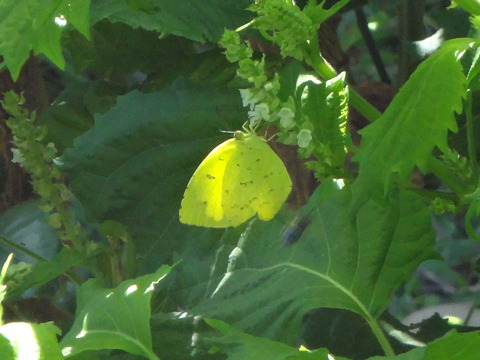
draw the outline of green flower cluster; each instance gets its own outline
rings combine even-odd
[[[461,155],[455,151],[449,150],[444,152],[441,156],[441,158],[445,166],[450,173],[455,175],[457,179],[462,185],[463,189],[464,187],[467,192],[473,191],[476,185],[472,180],[473,178],[473,173],[467,157]]]
[[[257,60],[253,59],[253,52],[251,48],[241,41],[240,36],[236,31],[226,30],[220,42],[221,45],[226,49],[225,54],[228,60],[232,62],[238,62],[238,76],[248,81],[254,87],[246,89],[241,89],[240,92],[244,106],[249,108],[249,124],[252,129],[258,128],[263,122],[270,123],[274,123],[281,129],[286,130],[291,129],[294,125],[295,107],[293,98],[288,99],[286,103],[281,102],[278,96],[280,89],[280,84],[278,74],[274,75],[273,79],[269,80],[265,71],[265,63],[264,58]]]
[[[3,282],[8,288],[15,288],[17,285],[22,283],[25,279],[32,271],[33,265],[23,262],[18,262],[20,263],[10,264]]]
[[[342,0],[329,9],[322,8],[326,2],[308,1],[306,6],[299,8],[292,0],[256,0],[248,9],[257,13],[256,18],[250,23],[234,31],[226,30],[220,43],[226,50],[225,54],[228,60],[238,64],[238,76],[246,80],[252,87],[240,90],[244,107],[248,108],[249,124],[251,129],[256,129],[267,124],[274,124],[278,129],[277,136],[281,143],[299,146],[299,155],[304,158],[316,158],[307,164],[319,179],[345,177],[344,165],[347,145],[346,120],[348,101],[348,92],[343,74],[338,75],[321,56],[318,44],[318,31],[320,24],[334,14],[348,1]],[[278,46],[282,57],[289,58],[289,62],[296,63],[295,59],[304,63],[315,71],[299,72],[294,89],[280,86],[293,79],[284,80],[282,76],[291,77],[292,73],[268,75],[265,69],[265,55],[260,59],[256,58],[251,46],[242,40],[238,32],[250,26],[258,30],[264,38]],[[286,94],[286,90],[292,93]]]
[[[59,169],[54,165],[54,160],[57,155],[57,151],[53,143],[44,144],[47,131],[46,127],[35,125],[36,112],[30,113],[22,106],[25,98],[13,92],[7,92],[4,97],[2,104],[3,108],[10,116],[6,123],[13,133],[13,161],[18,163],[30,174],[33,189],[43,200],[41,209],[50,214],[47,218],[47,223],[58,231],[59,236],[65,245],[79,249],[82,243],[80,239],[82,234],[81,225],[76,221],[68,210],[69,192],[62,180],[62,175]]]
[[[271,40],[280,46],[282,56],[286,57],[290,56],[298,60],[303,61],[309,40],[316,39],[316,35],[319,25],[314,23],[306,11],[302,11],[299,7],[292,4],[292,1],[284,0],[258,0],[255,5],[251,5],[249,9],[256,12],[259,16],[255,19],[254,26],[265,33],[271,31]]]
[[[438,197],[437,197],[432,200],[432,201],[429,206],[430,210],[437,215],[439,215],[443,214],[447,212],[455,213],[458,212],[457,205],[456,207],[455,203],[449,200]]]

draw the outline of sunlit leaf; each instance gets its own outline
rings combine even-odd
[[[362,131],[362,144],[358,153],[355,158],[360,164],[358,186],[365,189],[388,188],[391,173],[398,172],[400,181],[407,181],[413,169],[416,165],[422,170],[427,169],[427,163],[435,147],[445,152],[448,147],[447,142],[448,131],[457,131],[455,113],[462,112],[462,99],[465,94],[466,79],[460,61],[460,55],[471,44],[471,39],[456,39],[444,43],[441,48],[421,64],[403,87],[382,116]]]
[[[60,360],[64,359],[62,355],[58,344],[57,337],[60,333],[59,329],[51,323],[33,324],[22,322],[13,322],[0,327],[0,353],[2,356],[2,360]],[[4,338],[8,341],[8,345]]]
[[[0,1],[0,54],[15,80],[18,76],[21,68],[29,56],[31,49],[36,54],[45,54],[54,64],[63,69],[65,64],[60,41],[62,31],[69,22],[85,36],[88,36],[89,22],[89,14],[90,0],[72,2],[68,0],[55,1],[41,0],[21,0],[19,1]]]
[[[167,275],[171,268],[167,266],[163,266],[154,273],[122,282],[117,288],[111,289],[103,288],[97,280],[92,279],[83,284],[78,290],[77,301],[77,308],[75,321],[70,330],[61,341],[63,355],[73,355],[88,350],[111,349],[121,349],[130,353],[144,356],[150,359],[158,359],[152,350],[152,342],[150,330],[150,299],[155,285]]]

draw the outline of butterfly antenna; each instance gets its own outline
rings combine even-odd
[[[235,134],[236,131],[226,130],[218,130],[222,133]]]

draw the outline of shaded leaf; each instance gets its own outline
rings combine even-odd
[[[370,360],[437,360],[441,359],[456,360],[477,360],[480,352],[480,332],[475,332],[460,334],[453,331],[430,343],[424,348],[418,348],[397,356],[391,357],[378,357],[370,358]]]
[[[346,310],[326,308],[320,308],[308,312],[303,319],[301,336],[303,344],[310,349],[327,348],[333,354],[354,359],[364,359],[370,356],[379,355],[384,353],[377,339],[372,332],[363,318],[356,314]]]
[[[145,94],[135,91],[119,98],[117,104],[110,111],[97,117],[94,127],[76,140],[74,148],[66,150],[61,159],[69,177],[72,190],[84,205],[89,216],[99,222],[111,219],[124,223],[133,239],[143,239],[137,242],[138,262],[141,273],[151,271],[163,263],[173,262],[174,249],[189,247],[189,243],[178,240],[189,238],[188,234],[195,238],[195,247],[203,253],[213,255],[209,249],[223,232],[213,230],[199,231],[194,227],[179,225],[178,211],[183,193],[191,175],[209,151],[232,135],[220,133],[224,130],[238,130],[247,118],[237,91],[215,85],[196,85],[178,81],[171,87],[160,92]],[[208,246],[203,239],[211,239]],[[152,252],[158,256],[152,257]]]
[[[169,33],[197,41],[218,41],[226,28],[234,29],[250,21],[253,15],[244,9],[251,3],[246,0],[230,0],[226,1],[212,0],[204,0],[200,2],[193,0],[184,0],[180,2],[175,2],[163,0],[154,0],[148,1],[148,12],[145,6],[132,6],[132,1],[103,0],[92,3],[92,24],[105,18],[112,22],[123,22],[135,28],[141,27],[147,30]]]
[[[65,88],[56,98],[54,102],[44,111],[43,110],[36,120],[39,125],[45,125],[49,131],[46,137],[46,141],[53,142],[60,154],[67,147],[73,146],[73,139],[79,136],[92,127],[94,122],[94,113],[104,112],[114,105],[117,97],[126,91],[125,87],[117,86],[100,81],[88,82],[77,78],[66,83]]]
[[[327,349],[321,349],[314,351],[302,351],[296,348],[277,342],[262,338],[255,337],[241,332],[221,321],[212,319],[205,319],[207,324],[218,330],[223,336],[216,338],[209,338],[208,342],[219,347],[221,352],[227,354],[229,360],[242,360],[246,359],[267,360],[330,360],[329,353]],[[335,359],[341,360],[341,358],[335,356]]]
[[[421,170],[425,170],[429,157],[436,146],[442,151],[448,150],[447,139],[448,131],[457,131],[455,112],[460,113],[462,109],[462,99],[465,94],[466,79],[458,57],[468,47],[472,39],[456,39],[445,42],[441,48],[421,64],[402,88],[385,112],[381,117],[362,131],[362,143],[359,151],[354,159],[360,162],[359,175],[357,180],[359,188],[369,189],[388,188],[391,173],[398,172],[400,180],[406,181],[414,167],[418,166]]]
[[[0,235],[19,246],[24,248],[44,258],[50,259],[54,257],[57,252],[58,242],[56,231],[49,226],[44,221],[46,214],[39,209],[40,201],[30,201],[19,204],[11,208],[0,217]],[[0,244],[0,263],[4,262],[9,253],[13,252],[15,255],[15,260],[30,263],[34,263],[36,260],[24,252],[14,249],[5,244]]]

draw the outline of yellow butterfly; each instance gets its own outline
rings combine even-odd
[[[181,222],[186,224],[217,228],[234,227],[241,224],[257,214],[260,219],[266,221],[272,219],[279,210],[291,191],[292,183],[287,171],[282,161],[269,146],[264,138],[258,136],[253,132],[236,132],[235,137],[224,142],[212,150],[195,171],[186,188],[179,213]]]

